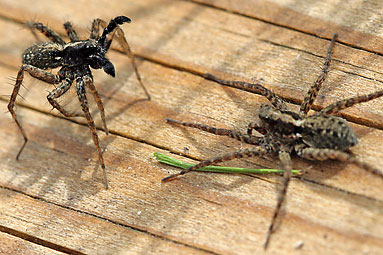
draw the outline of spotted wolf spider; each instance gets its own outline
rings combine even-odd
[[[230,137],[255,146],[250,149],[239,150],[216,158],[206,160],[178,173],[166,177],[161,181],[169,181],[176,177],[206,166],[238,158],[258,156],[271,153],[278,154],[284,173],[283,185],[279,195],[276,208],[273,215],[264,246],[265,250],[267,248],[272,234],[274,230],[274,226],[286,194],[291,175],[292,165],[290,154],[294,152],[300,157],[310,160],[325,160],[329,159],[352,163],[383,179],[383,173],[374,167],[359,160],[345,151],[358,143],[356,135],[344,119],[331,115],[351,106],[383,96],[383,91],[379,91],[366,95],[353,97],[336,102],[311,115],[307,115],[321,87],[327,76],[332,56],[333,48],[338,34],[334,34],[329,47],[322,72],[305,96],[298,113],[289,110],[284,100],[268,89],[259,84],[251,84],[246,82],[222,80],[208,73],[203,77],[218,83],[259,93],[268,99],[272,105],[262,104],[259,110],[259,122],[249,123],[246,135],[231,130],[212,127],[207,125],[185,122],[170,119],[166,121],[172,124],[196,128],[211,133]],[[264,136],[256,136],[251,133],[254,129]]]
[[[80,40],[71,23],[67,22],[63,25],[70,40],[67,44],[57,33],[48,27],[40,23],[30,23],[31,28],[39,31],[48,38],[51,42],[38,43],[26,49],[22,56],[22,65],[16,77],[16,83],[9,101],[8,108],[12,116],[24,138],[24,142],[19,151],[16,157],[18,160],[28,140],[25,131],[18,120],[14,110],[15,101],[23,81],[25,70],[33,77],[50,84],[59,84],[48,94],[47,99],[51,106],[56,109],[66,117],[73,117],[84,116],[81,114],[69,112],[62,107],[57,100],[68,91],[75,81],[76,87],[76,91],[85,117],[92,135],[93,141],[97,149],[99,162],[103,170],[103,175],[105,186],[108,189],[108,184],[105,166],[95,125],[88,106],[88,101],[86,95],[86,88],[88,88],[94,97],[100,113],[104,128],[105,133],[108,134],[108,129],[106,124],[103,103],[94,85],[92,73],[90,67],[96,69],[103,69],[105,73],[115,77],[115,69],[113,64],[105,56],[111,45],[112,41],[115,36],[123,49],[130,59],[138,81],[150,100],[150,97],[140,78],[131,49],[125,38],[123,30],[119,26],[126,22],[131,23],[130,18],[123,16],[118,16],[107,23],[101,19],[94,19],[90,33],[90,38],[85,40]],[[45,70],[61,67],[56,75]],[[101,36],[99,35],[100,27],[103,29]]]

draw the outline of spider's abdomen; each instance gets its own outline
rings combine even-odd
[[[314,116],[310,116],[302,120],[300,133],[304,142],[311,147],[318,148],[323,148],[341,150],[345,150],[357,144],[357,139],[355,134],[352,129],[347,123],[344,119],[335,116],[319,115]]]
[[[36,44],[25,50],[22,57],[22,63],[30,65],[37,67],[41,69],[46,69],[55,68],[61,66],[62,60],[62,50],[63,50],[62,46],[56,43],[48,42],[49,43]]]
[[[259,117],[261,121],[261,126],[264,128],[275,137],[301,140],[304,143],[313,148],[323,148],[339,150],[345,150],[357,144],[357,139],[355,134],[351,128],[344,119],[335,116],[321,115],[315,115],[306,117],[290,111],[282,111],[277,109],[272,106],[266,104],[260,106]]]

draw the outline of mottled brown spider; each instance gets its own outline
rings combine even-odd
[[[178,173],[166,177],[161,181],[169,181],[176,177],[205,166],[238,158],[258,156],[271,153],[277,153],[285,171],[283,184],[269,229],[264,247],[266,249],[270,240],[271,235],[274,231],[274,225],[281,209],[291,176],[292,164],[290,154],[294,152],[299,156],[311,160],[325,160],[330,159],[353,163],[375,175],[383,179],[383,173],[377,169],[363,162],[346,152],[347,149],[357,144],[356,135],[344,119],[331,115],[351,106],[383,96],[383,91],[379,91],[366,95],[354,97],[336,102],[309,116],[307,115],[321,87],[327,76],[332,56],[333,47],[338,34],[334,34],[329,47],[322,72],[305,97],[298,113],[289,110],[284,100],[260,84],[252,84],[244,82],[222,80],[210,74],[206,74],[205,78],[222,84],[259,93],[267,98],[273,105],[263,104],[259,110],[259,122],[253,122],[248,125],[247,135],[242,134],[231,130],[215,128],[201,124],[190,123],[167,119],[169,123],[200,129],[213,134],[228,136],[238,140],[255,146],[255,147],[234,152],[212,159],[206,160]],[[254,129],[264,136],[256,136],[251,133]]]
[[[70,39],[70,43],[66,43],[55,31],[40,23],[30,23],[31,28],[39,31],[52,41],[36,44],[25,50],[22,56],[22,65],[16,77],[16,83],[9,101],[8,108],[12,116],[24,138],[24,142],[19,151],[16,157],[18,160],[28,140],[24,130],[17,118],[14,109],[15,102],[24,78],[24,71],[28,72],[31,76],[47,83],[54,84],[59,84],[48,94],[47,99],[50,104],[62,114],[66,117],[77,117],[83,115],[69,112],[62,107],[57,100],[68,91],[75,81],[76,90],[83,112],[91,132],[94,143],[97,149],[99,162],[103,170],[105,187],[108,188],[108,184],[105,166],[95,125],[88,106],[88,101],[86,95],[86,88],[88,88],[93,95],[97,104],[103,123],[105,133],[108,134],[103,105],[102,101],[93,83],[93,78],[90,67],[95,69],[99,69],[103,68],[104,72],[115,78],[115,70],[114,66],[105,56],[114,38],[118,40],[124,51],[129,57],[137,78],[141,86],[150,100],[150,96],[142,82],[135,63],[134,57],[126,40],[123,31],[119,26],[124,23],[132,21],[127,17],[123,16],[118,16],[110,21],[109,24],[100,19],[94,19],[91,30],[89,39],[84,40],[80,40],[76,32],[70,22],[64,23],[64,27]],[[61,67],[56,75],[45,70]],[[101,36],[99,35],[100,25],[103,29]]]

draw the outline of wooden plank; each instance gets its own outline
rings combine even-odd
[[[255,74],[279,94],[296,103],[301,101],[305,92],[318,75],[329,42],[300,32],[193,3],[180,1],[131,1],[125,6],[118,0],[88,8],[90,14],[85,16],[77,11],[90,6],[86,1],[75,1],[59,7],[40,0],[35,4],[39,9],[19,1],[10,7],[2,1],[0,15],[11,20],[0,20],[0,35],[9,39],[0,41],[0,95],[10,94],[9,77],[15,77],[23,49],[33,43],[33,37],[16,23],[27,17],[37,17],[62,33],[61,23],[69,18],[80,31],[84,32],[94,17],[108,18],[123,14],[133,17],[133,23],[123,27],[134,50],[148,61],[139,61],[140,72],[153,97],[152,101],[140,101],[144,96],[135,79],[126,56],[111,52],[108,56],[116,66],[117,76],[115,80],[101,72],[95,72],[96,85],[104,99],[108,124],[112,134],[108,137],[99,132],[102,146],[108,150],[105,154],[111,189],[103,190],[101,174],[97,167],[95,149],[86,126],[77,125],[85,122],[79,119],[72,122],[57,118],[46,101],[46,91],[53,88],[26,78],[27,91],[21,93],[26,98],[17,109],[30,140],[19,162],[13,160],[22,140],[9,115],[0,116],[1,141],[8,141],[0,147],[1,186],[14,190],[18,207],[4,197],[1,204],[8,213],[1,224],[78,251],[91,252],[92,244],[99,253],[108,251],[107,247],[117,247],[121,252],[127,247],[132,248],[131,253],[140,253],[142,247],[161,247],[152,252],[239,254],[252,254],[260,252],[275,204],[281,177],[269,176],[262,179],[241,175],[201,174],[193,173],[169,184],[159,183],[173,169],[156,163],[150,156],[155,151],[182,154],[190,158],[203,159],[238,149],[243,145],[229,139],[166,125],[164,118],[169,117],[241,130],[254,119],[260,104],[267,101],[258,95],[225,87],[202,79],[197,75],[210,70],[225,77],[251,80]],[[306,252],[313,254],[359,254],[363,252],[379,254],[383,237],[381,181],[354,166],[337,163],[315,163],[294,159],[294,167],[307,170],[302,180],[294,179],[290,188],[283,220],[271,243],[270,251],[286,254]],[[381,85],[381,69],[382,58],[371,53],[343,45],[336,45],[334,67],[317,106],[322,107],[331,102],[353,95],[377,90]],[[382,128],[382,100],[375,100],[372,104],[361,105],[347,111],[346,117],[357,123],[352,125],[360,139],[359,145],[351,150],[357,155],[375,165],[379,165],[383,152],[381,143],[382,131],[362,124]],[[227,165],[279,167],[274,158],[257,158],[249,160],[228,162]],[[25,214],[26,208],[36,208],[28,214],[43,231],[36,233],[24,221],[10,216]],[[43,213],[53,204],[55,208],[51,212],[60,219],[57,223],[42,224],[47,220]],[[138,239],[130,229],[136,229],[142,234],[135,246],[129,240]],[[71,234],[76,238],[61,240],[61,234]],[[6,109],[7,98],[2,96],[1,109]],[[121,242],[114,237],[129,231]],[[300,251],[295,247],[301,240],[304,245]],[[183,153],[186,145],[190,154]],[[89,243],[75,241],[90,239]],[[79,222],[88,227],[81,228]]]
[[[314,35],[319,37],[331,39],[332,33],[337,32],[340,36],[338,40],[354,47],[359,48],[377,53],[381,55],[382,53],[380,45],[383,44],[381,24],[381,15],[379,11],[383,8],[381,1],[375,0],[371,0],[361,3],[355,2],[346,4],[346,3],[333,0],[317,1],[300,1],[280,0],[276,1],[270,0],[240,0],[236,1],[224,0],[220,1],[208,0],[191,0],[199,3],[257,19],[276,25],[282,26],[286,29],[290,29]]]
[[[15,236],[0,232],[0,253],[3,254],[9,254],[20,255],[24,254],[37,255],[51,255],[49,254],[59,255],[66,254],[61,252],[53,250],[49,248],[26,241],[20,238],[15,237]]]
[[[174,242],[157,237],[153,235],[111,222],[107,220],[66,208],[65,205],[60,206],[9,190],[0,189],[1,202],[1,222],[5,223],[9,228],[18,229],[20,236],[24,233],[31,234],[38,240],[37,243],[41,243],[70,254],[90,254],[94,253],[101,254],[162,254],[166,253],[189,254],[210,254]],[[2,248],[10,255],[13,248],[17,251],[15,246],[10,243]],[[43,251],[42,247],[35,244],[30,244],[31,247],[39,247]],[[20,243],[20,241],[15,241],[14,245]],[[51,250],[51,254],[56,251]],[[63,254],[60,252],[56,252],[57,254]]]

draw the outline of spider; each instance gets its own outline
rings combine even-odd
[[[284,170],[283,184],[269,228],[264,246],[267,249],[271,236],[274,231],[274,226],[284,200],[291,177],[292,163],[290,154],[294,153],[303,158],[310,160],[325,160],[329,159],[352,163],[383,179],[383,172],[363,162],[345,151],[357,144],[356,135],[344,119],[331,115],[351,106],[383,96],[383,90],[366,95],[353,97],[336,102],[311,115],[307,115],[321,87],[327,76],[332,57],[333,47],[338,36],[334,33],[329,47],[322,72],[307,93],[301,105],[299,112],[293,112],[289,110],[284,100],[268,89],[259,84],[252,84],[247,82],[222,80],[208,73],[204,75],[205,78],[221,84],[255,92],[260,94],[267,98],[271,104],[261,104],[259,111],[260,121],[249,123],[246,135],[232,130],[217,128],[206,125],[167,119],[169,123],[177,125],[196,128],[213,134],[227,136],[255,146],[251,148],[237,151],[215,158],[206,160],[178,173],[166,177],[161,181],[169,181],[176,177],[205,166],[238,158],[250,157],[273,153],[278,155]],[[252,134],[253,129],[257,131],[263,136],[256,136]]]
[[[115,69],[113,64],[105,56],[115,36],[125,52],[129,57],[137,78],[150,101],[150,95],[143,84],[137,69],[134,58],[129,45],[126,40],[123,31],[119,26],[126,22],[130,23],[131,19],[124,16],[118,16],[107,23],[101,19],[94,19],[90,33],[90,38],[85,40],[80,40],[76,32],[69,21],[63,25],[70,40],[67,44],[56,32],[41,23],[31,23],[30,26],[45,35],[51,41],[36,44],[26,49],[22,56],[22,65],[17,75],[15,85],[9,101],[8,108],[24,139],[24,142],[19,151],[16,157],[17,161],[28,140],[25,131],[18,120],[14,110],[15,102],[24,78],[24,71],[28,72],[31,76],[49,84],[58,84],[47,96],[48,103],[66,117],[76,117],[84,115],[69,112],[62,107],[57,100],[68,91],[75,81],[76,90],[82,109],[92,135],[93,141],[97,149],[99,162],[103,170],[103,175],[105,187],[108,188],[108,184],[105,166],[95,125],[88,106],[88,101],[86,95],[86,88],[88,88],[94,97],[100,113],[104,128],[105,133],[108,134],[108,129],[106,124],[103,103],[94,85],[92,73],[90,68],[99,69],[103,68],[104,72],[115,78]],[[56,75],[45,70],[60,67],[61,68]],[[100,25],[103,29],[101,36],[99,35]]]

